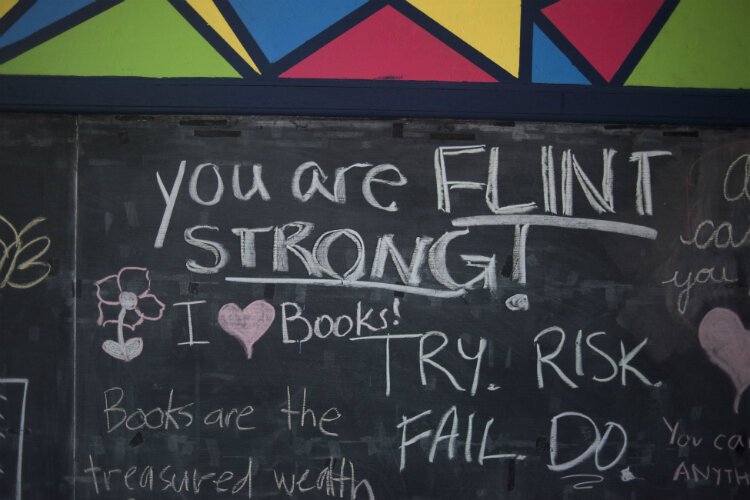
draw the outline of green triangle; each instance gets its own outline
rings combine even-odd
[[[167,0],[125,0],[119,4],[1,65],[0,74],[84,76],[189,77],[242,77],[182,16]]]
[[[750,18],[750,0],[724,0],[717,2],[706,0],[682,0],[628,79],[625,85],[638,86],[708,88],[750,88],[750,38],[748,34],[748,22]]]

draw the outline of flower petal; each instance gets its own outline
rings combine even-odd
[[[111,305],[119,305],[119,298],[120,290],[117,281],[117,275],[111,275],[97,281],[95,284],[97,289],[96,291],[97,299],[101,302]]]
[[[133,331],[140,325],[145,321],[143,315],[136,310],[128,310],[123,320],[123,326]]]
[[[125,267],[120,270],[117,276],[118,285],[121,291],[127,291],[138,295],[149,291],[150,287],[150,279],[148,269],[139,267]]]
[[[104,301],[99,301],[98,306],[99,311],[99,315],[97,321],[97,325],[103,326],[109,323],[117,323],[117,318],[121,308],[120,304],[115,302],[114,304]]]
[[[138,304],[136,308],[136,312],[140,313],[145,320],[156,321],[162,318],[165,308],[165,304],[160,301],[155,295],[148,293],[144,293],[139,296]]]

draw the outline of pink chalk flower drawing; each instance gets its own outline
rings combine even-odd
[[[146,321],[156,321],[161,319],[165,310],[165,306],[151,291],[150,287],[151,283],[148,269],[139,267],[124,267],[117,273],[103,278],[96,282],[99,314],[97,324],[101,326],[112,324],[117,324],[117,341],[107,340],[102,344],[103,351],[116,359],[128,362],[139,356],[143,349],[143,339],[139,337],[133,337],[125,341],[124,334],[125,327],[133,331]]]

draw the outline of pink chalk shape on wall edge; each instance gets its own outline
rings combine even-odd
[[[708,312],[702,320],[699,326],[699,340],[702,347],[706,352],[710,360],[727,374],[735,387],[736,394],[733,406],[735,413],[739,413],[739,406],[742,395],[750,385],[750,332],[744,326],[738,315],[729,309],[717,307]]]

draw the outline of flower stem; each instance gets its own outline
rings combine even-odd
[[[124,338],[123,329],[124,320],[127,310],[123,307],[118,315],[117,326],[117,331],[118,341],[120,345],[124,350],[125,346],[125,342]]]

